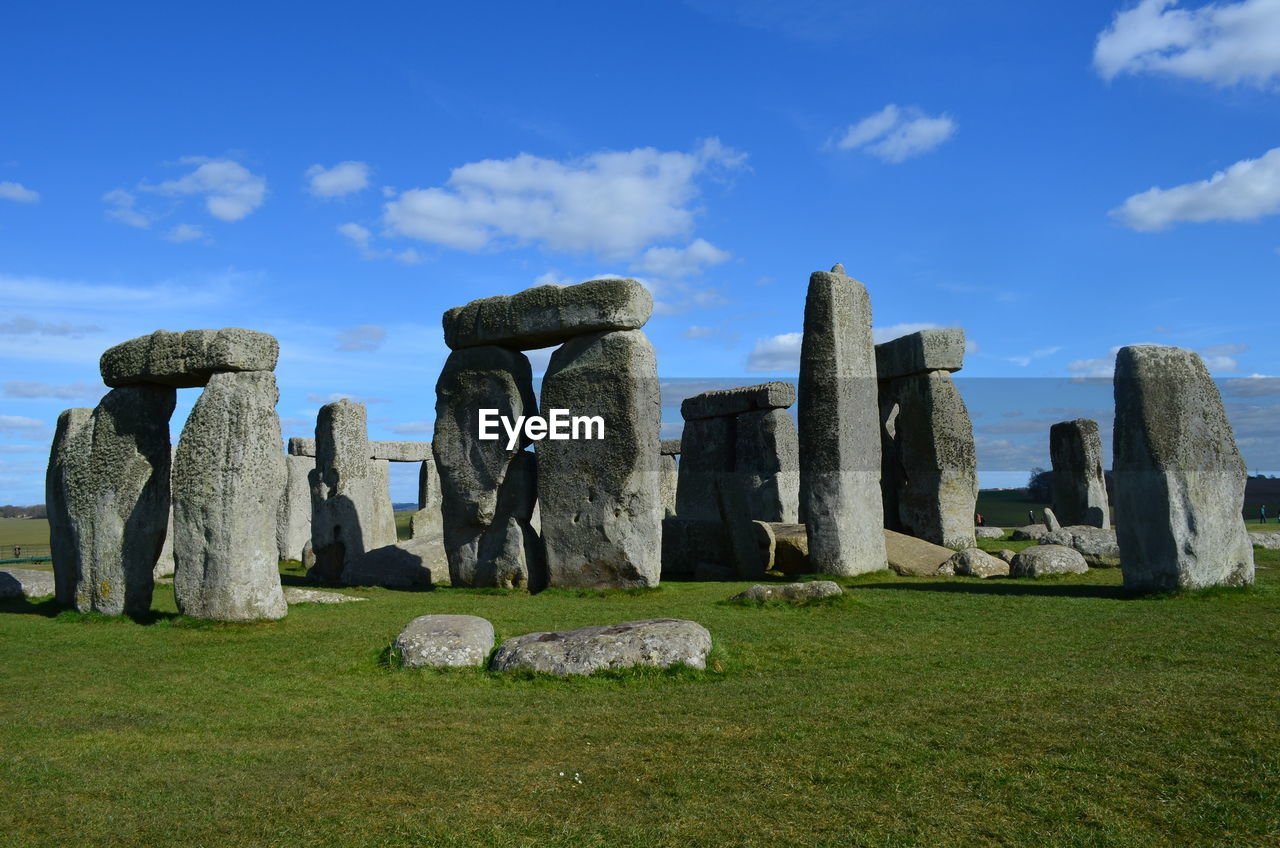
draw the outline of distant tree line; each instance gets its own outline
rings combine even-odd
[[[6,505],[0,506],[0,518],[41,519],[47,518],[47,511],[44,504],[26,506]]]

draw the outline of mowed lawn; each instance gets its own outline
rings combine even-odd
[[[6,602],[0,611],[0,845],[549,846],[1276,845],[1280,834],[1280,555],[1260,552],[1256,588],[1134,600],[1120,591],[1118,570],[1036,581],[901,578],[885,573],[854,579],[838,602],[804,607],[748,607],[723,604],[743,583],[665,584],[656,591],[582,596],[552,591],[535,596],[453,588],[421,593],[350,589],[369,601],[341,606],[295,606],[281,623],[221,626],[176,618],[170,586],[157,587],[153,623],[58,612],[52,603]],[[492,620],[501,638],[531,631],[663,616],[695,619],[710,628],[716,642],[713,669],[568,680],[393,668],[385,650],[405,622],[424,613],[472,613]],[[284,582],[301,582],[293,565]]]

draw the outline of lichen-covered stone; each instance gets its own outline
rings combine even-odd
[[[1010,574],[1010,564],[975,547],[957,551],[939,570],[940,575],[970,576],[981,578],[1004,577]]]
[[[277,554],[280,559],[301,560],[303,549],[311,538],[312,504],[310,486],[310,477],[315,468],[315,460],[313,456],[289,454],[286,458],[286,484],[277,515]]]
[[[711,636],[705,628],[695,622],[676,619],[651,619],[608,626],[583,627],[575,630],[531,633],[504,641],[492,657],[490,668],[499,672],[522,669],[559,675],[588,675],[602,670],[644,666],[666,668],[679,664],[703,670],[711,645]]]
[[[55,594],[55,582],[53,574],[37,570],[16,568],[7,568],[0,571],[0,600],[43,597]]]
[[[1192,351],[1163,346],[1128,346],[1118,351],[1114,383],[1116,413],[1113,456],[1116,524],[1125,588],[1146,592],[1248,584],[1254,581],[1253,551],[1242,517],[1246,472],[1218,390],[1199,356]]]
[[[1053,512],[1064,525],[1089,525],[1103,529],[1110,528],[1110,517],[1103,465],[1102,446],[1097,422],[1088,418],[1056,423],[1050,427],[1050,451],[1053,473]]]
[[[1055,544],[1073,548],[1081,554],[1090,567],[1118,567],[1121,563],[1120,550],[1115,531],[1084,525],[1075,525],[1060,528],[1047,533],[1039,539],[1039,545]]]
[[[789,383],[776,381],[758,385],[720,390],[707,391],[683,400],[681,406],[682,417],[687,421],[692,420],[735,415],[746,412],[789,408],[795,401],[795,387]]]
[[[975,536],[979,539],[999,539],[1004,537],[1005,530],[999,527],[975,527]]]
[[[736,456],[735,419],[730,416],[685,421],[682,439],[682,451],[678,469],[677,502],[676,514],[686,519],[720,520],[720,513],[717,498],[721,478],[733,473]]]
[[[492,624],[484,618],[468,615],[433,614],[421,616],[411,621],[396,638],[394,646],[405,668],[430,667],[463,667],[484,665],[493,648],[495,637]]]
[[[375,586],[400,589],[429,587],[438,583],[449,584],[449,569],[442,538],[436,537],[405,540],[367,552],[346,565],[339,580],[346,586]]]
[[[317,442],[315,438],[303,437],[290,437],[288,440],[287,449],[289,454],[295,456],[301,456],[315,458],[317,455]]]
[[[682,454],[682,442],[681,438],[660,439],[660,454],[666,456],[676,456]]]
[[[797,523],[799,511],[799,439],[794,420],[788,411],[779,408],[747,412],[737,415],[735,421],[735,456],[733,480],[743,493],[749,519],[783,523]]]
[[[674,455],[662,454],[659,459],[660,499],[664,518],[676,516],[677,512],[678,478],[678,466]]]
[[[90,485],[89,476],[93,410],[88,408],[71,408],[59,414],[52,443],[46,477],[46,506],[50,537],[51,557],[56,578],[58,601],[64,605],[74,605],[77,588],[82,579],[88,578],[87,561],[91,553],[91,525],[80,520],[89,518],[78,509],[75,518],[71,512],[71,504],[76,504],[80,490]]]
[[[838,271],[811,274],[806,302],[799,379],[798,404],[800,447],[800,516],[808,527],[810,560],[816,572],[838,575],[854,575],[883,569],[886,564],[880,479],[881,463],[875,354],[871,333],[871,303],[864,285]]]
[[[751,601],[762,602],[774,600],[791,601],[806,601],[841,595],[843,592],[839,585],[831,581],[809,581],[786,584],[756,584],[729,599],[733,601]]]
[[[965,346],[965,334],[963,329],[956,328],[922,330],[876,345],[875,350],[877,369],[880,379],[888,380],[936,371],[954,372],[962,369]]]
[[[285,587],[282,592],[286,603],[290,605],[301,604],[336,604],[365,601],[369,599],[334,592],[294,587]]]
[[[288,613],[281,589],[276,534],[278,513],[287,478],[284,449],[276,407],[278,392],[273,374],[261,371],[214,373],[188,417],[177,450],[173,468],[175,594],[178,610],[187,616],[222,621],[278,620]]]
[[[426,441],[369,441],[371,458],[375,460],[383,460],[393,462],[423,462],[433,457],[433,451],[431,443]]]
[[[100,368],[104,382],[112,387],[140,384],[157,384],[180,388],[204,386],[215,372],[273,371],[279,356],[278,340],[268,334],[242,328],[225,328],[219,330],[159,331],[118,344],[102,354]]]
[[[1014,556],[1010,564],[1009,573],[1011,577],[1028,577],[1035,578],[1049,575],[1074,573],[1079,574],[1087,573],[1089,567],[1081,554],[1072,548],[1059,545],[1048,544],[1025,548]]]
[[[653,311],[653,301],[648,289],[634,279],[596,279],[572,286],[547,285],[531,288],[513,296],[499,296],[481,299],[446,311],[443,320],[446,345],[454,349],[492,345],[525,350],[550,347],[580,336],[606,331],[633,330],[643,326]]]
[[[662,506],[658,470],[661,411],[655,356],[649,340],[641,330],[602,333],[574,339],[553,353],[542,386],[543,409],[568,409],[571,415],[602,416],[605,438],[586,440],[544,440],[538,443],[538,495],[550,582],[555,587],[641,587],[657,585],[660,579]]]

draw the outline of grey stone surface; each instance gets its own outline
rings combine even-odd
[[[284,599],[288,605],[301,604],[336,604],[365,601],[369,599],[333,592],[293,587],[284,587],[283,592]]]
[[[746,412],[789,408],[795,401],[795,387],[789,383],[777,381],[757,385],[720,390],[707,391],[683,400],[681,406],[682,417],[687,421],[692,420],[736,415]]]
[[[677,500],[677,516],[690,519],[720,520],[720,510],[717,500],[721,478],[733,473],[736,456],[736,420],[732,417],[686,420],[682,438],[682,450],[678,471]]]
[[[679,664],[703,670],[711,645],[711,636],[704,627],[692,621],[675,619],[651,619],[608,626],[594,626],[565,631],[531,633],[504,641],[493,656],[490,667],[498,671],[523,669],[560,675],[585,675],[608,669],[644,666],[664,668]]]
[[[660,439],[660,454],[666,456],[676,456],[682,454],[682,440],[679,438]]]
[[[1115,531],[1084,525],[1066,526],[1047,533],[1038,540],[1040,545],[1052,544],[1070,547],[1079,552],[1090,567],[1118,567],[1121,563],[1119,547]]]
[[[181,332],[159,331],[115,345],[101,355],[100,368],[104,382],[112,387],[140,384],[157,384],[180,388],[204,386],[215,372],[273,371],[279,355],[278,341],[269,334],[238,328],[225,328],[218,330],[192,330]]]
[[[432,509],[439,510],[442,500],[440,477],[433,453],[427,457],[421,464],[419,472],[418,495],[418,510]]]
[[[1043,512],[1045,528],[1051,533],[1063,529],[1052,508],[1046,507]]]
[[[1017,552],[1007,548],[999,550],[996,554],[997,557],[1003,561],[1011,564],[1016,555]]]
[[[268,372],[226,372],[213,375],[188,416],[176,453],[173,471],[175,594],[178,610],[187,616],[224,621],[274,620],[285,616],[288,610],[281,591],[276,533],[279,507],[286,483],[285,453],[276,408],[278,393],[274,375]]]
[[[1088,566],[1081,554],[1074,549],[1059,545],[1047,544],[1025,548],[1014,556],[1010,564],[1009,574],[1013,577],[1040,577],[1048,575],[1073,573],[1082,574],[1088,572]]]
[[[957,328],[925,329],[876,345],[875,350],[877,369],[880,379],[893,379],[936,371],[956,372],[962,369],[965,346],[965,334],[963,329]]]
[[[1031,524],[1016,528],[1012,531],[1011,540],[1018,541],[1038,540],[1049,532],[1048,528],[1042,523]]]
[[[698,566],[704,564],[726,569],[729,575],[723,579],[734,579],[737,570],[729,566],[733,561],[733,554],[725,527],[719,519],[693,519],[677,516],[664,519],[662,523],[662,564],[661,579],[666,580],[683,580],[698,579]]]
[[[396,638],[394,645],[405,668],[484,666],[495,643],[494,627],[486,619],[469,615],[432,614],[414,618]]]
[[[1242,517],[1246,472],[1217,388],[1199,356],[1191,351],[1163,346],[1127,346],[1118,351],[1114,383],[1116,413],[1113,456],[1116,523],[1125,588],[1146,592],[1248,584],[1254,581],[1253,551]]]
[[[806,528],[803,524],[770,523],[770,527],[774,542],[773,568],[784,574],[803,574],[812,572],[808,557],[808,540]]]
[[[799,513],[799,439],[794,420],[784,408],[742,413],[736,417],[734,480],[744,493],[749,519],[783,523],[797,523]]]
[[[317,441],[315,438],[303,437],[289,437],[287,445],[288,454],[295,456],[302,456],[315,458],[317,455]]]
[[[903,576],[935,576],[944,563],[948,562],[955,552],[951,549],[937,545],[915,537],[885,529],[881,532],[886,546],[888,567],[896,573]],[[812,533],[810,533],[810,543],[812,546]]]
[[[337,582],[345,566],[368,551],[394,544],[396,540],[393,511],[390,500],[387,463],[369,460],[365,406],[345,399],[322,406],[317,418],[316,433],[317,451],[316,466],[309,476],[312,509],[311,542],[315,564],[307,570],[312,579],[328,583]]]
[[[881,485],[886,526],[953,549],[971,548],[975,544],[974,519],[978,488],[976,451],[971,420],[964,402],[948,371],[931,371],[924,374],[879,382],[879,402],[883,459]]]
[[[662,454],[658,460],[659,468],[660,500],[664,518],[674,517],[677,513],[678,475],[678,466],[674,455]]]
[[[431,443],[426,441],[369,441],[371,459],[395,462],[423,462],[433,457],[433,449]]]
[[[1250,544],[1269,550],[1280,550],[1280,531],[1273,533],[1251,533],[1249,537]]]
[[[28,569],[14,568],[0,569],[0,601],[24,597],[31,598],[43,597],[55,594],[55,581],[53,573]]]
[[[341,573],[340,583],[350,586],[378,586],[386,588],[416,588],[449,583],[449,569],[442,539],[438,536],[434,538],[416,538],[402,541],[366,552],[347,564]]]
[[[545,561],[541,541],[530,525],[537,491],[538,463],[533,454],[523,450],[525,441],[509,449],[505,430],[498,440],[479,440],[479,409],[495,409],[507,420],[538,414],[529,362],[523,354],[495,346],[455,349],[448,358],[436,385],[436,416],[433,448],[442,497],[443,535],[452,585],[539,589],[546,585]]]
[[[153,570],[153,575],[156,579],[172,577],[176,567],[173,553],[174,531],[174,521],[173,506],[171,497],[164,544]],[[176,455],[176,446],[171,446],[171,471],[173,465],[172,460]],[[172,484],[169,489],[172,491]]]
[[[542,408],[563,408],[575,415],[600,415],[605,421],[605,439],[570,441],[539,441],[538,495],[551,586],[562,587],[638,587],[658,585],[661,569],[661,523],[663,514],[658,469],[661,414],[655,355],[648,339],[641,330],[602,333],[570,340],[552,355],[542,386]]]
[[[839,585],[831,581],[810,581],[786,584],[757,584],[732,597],[730,601],[768,601],[772,600],[795,601],[812,600],[844,594]]]
[[[1089,419],[1077,419],[1057,423],[1051,426],[1049,439],[1053,476],[1053,511],[1064,525],[1088,525],[1105,529],[1110,527],[1110,514],[1104,474],[1102,446],[1097,422]]]
[[[1006,577],[1010,572],[1010,564],[999,557],[993,556],[978,548],[974,547],[957,551],[939,570],[939,575],[969,576],[981,578]]]
[[[631,279],[598,279],[571,286],[546,285],[529,289],[513,296],[499,296],[481,299],[447,311],[443,318],[445,341],[453,349],[492,345],[521,349],[536,349],[560,344],[576,337],[605,331],[630,330],[641,328],[652,314],[653,298],[643,284]]]
[[[975,527],[975,536],[979,539],[998,539],[1002,538],[1005,532],[1003,528],[995,527]]]
[[[169,419],[176,403],[176,390],[162,386],[131,386],[114,389],[102,398],[87,422],[79,411],[65,412],[55,436],[47,502],[54,505],[51,516],[65,511],[65,520],[51,520],[51,535],[58,600],[83,612],[140,615],[149,611],[154,584],[154,569],[164,542],[168,522],[171,457]],[[65,533],[55,530],[65,523]]]
[[[312,505],[310,483],[311,475],[316,466],[314,457],[291,454],[286,457],[286,483],[277,514],[277,555],[280,559],[301,560],[303,549],[311,538]]]
[[[852,575],[884,569],[887,559],[882,535],[883,511],[879,481],[881,464],[875,353],[871,335],[871,303],[864,285],[840,272],[815,272],[810,278],[805,310],[798,393],[800,452],[800,515],[809,530],[809,557],[816,572],[840,575]]]

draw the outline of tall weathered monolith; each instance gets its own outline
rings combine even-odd
[[[1110,527],[1110,514],[1103,464],[1102,446],[1097,422],[1089,419],[1077,419],[1051,425],[1049,442],[1053,474],[1052,508],[1059,521],[1065,525],[1086,525],[1105,529]]]
[[[1143,345],[1121,348],[1117,355],[1114,383],[1116,413],[1113,448],[1117,538],[1125,587],[1145,593],[1254,582],[1253,552],[1242,517],[1246,473],[1219,392],[1200,357],[1192,351],[1171,347]]]
[[[853,575],[886,568],[880,484],[881,447],[879,432],[875,351],[871,331],[871,304],[866,288],[837,265],[830,271],[811,274],[806,302],[799,377],[800,509],[807,526],[810,559],[815,571],[828,574]]]
[[[301,560],[303,550],[311,538],[311,518],[312,508],[310,486],[310,475],[315,467],[315,457],[286,455],[286,483],[277,516],[277,553],[280,559]]]
[[[83,525],[71,512],[72,505],[91,484],[89,476],[93,410],[88,408],[74,408],[63,411],[58,419],[52,443],[46,479],[46,504],[57,601],[66,606],[75,605],[77,593],[82,581],[91,579],[86,560],[91,544],[91,525]]]

